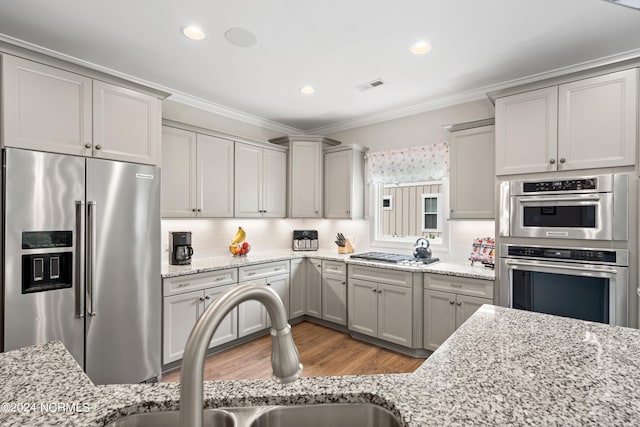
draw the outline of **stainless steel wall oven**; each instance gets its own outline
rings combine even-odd
[[[500,305],[514,308],[621,326],[628,326],[628,251],[624,249],[599,249],[535,246],[508,244],[501,244],[499,261]]]

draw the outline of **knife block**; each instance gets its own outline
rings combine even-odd
[[[343,247],[338,246],[338,253],[341,254],[345,254],[352,253],[354,252],[354,248],[348,239],[345,242],[345,246]]]

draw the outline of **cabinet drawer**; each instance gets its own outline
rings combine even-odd
[[[408,287],[413,285],[412,272],[407,272],[382,268],[371,267],[356,265],[349,265],[349,278],[364,280],[380,283],[384,283]]]
[[[163,279],[163,284],[164,296],[176,295],[186,292],[219,286],[237,283],[238,280],[237,269],[233,268],[204,273],[194,274],[182,276]]]
[[[263,278],[284,273],[289,273],[289,259],[284,261],[282,261],[253,265],[239,268],[239,281],[246,281],[259,278]]]
[[[494,282],[490,280],[473,279],[469,278],[453,276],[433,274],[425,273],[424,289],[448,292],[473,296],[483,298],[487,298],[493,300],[493,290]]]
[[[336,261],[322,260],[322,273],[325,274],[334,275],[342,277],[346,277],[346,264],[340,261]]]

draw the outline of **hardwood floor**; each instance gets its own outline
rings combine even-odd
[[[381,374],[392,373],[411,373],[423,363],[424,359],[413,358],[352,339],[348,334],[340,332],[308,322],[304,322],[293,326],[293,334],[303,367],[303,377]],[[271,336],[264,336],[243,345],[209,356],[205,362],[204,380],[230,380],[271,378]],[[163,382],[180,381],[180,369],[169,373],[160,380]]]

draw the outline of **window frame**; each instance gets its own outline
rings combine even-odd
[[[444,213],[442,207],[442,193],[422,193],[421,196],[422,204],[421,202],[422,210],[422,232],[442,232],[442,217]],[[427,212],[425,208],[425,199],[436,199],[437,207],[438,207],[436,212]],[[425,225],[426,214],[434,215],[432,214],[436,214],[436,228],[427,228]]]

